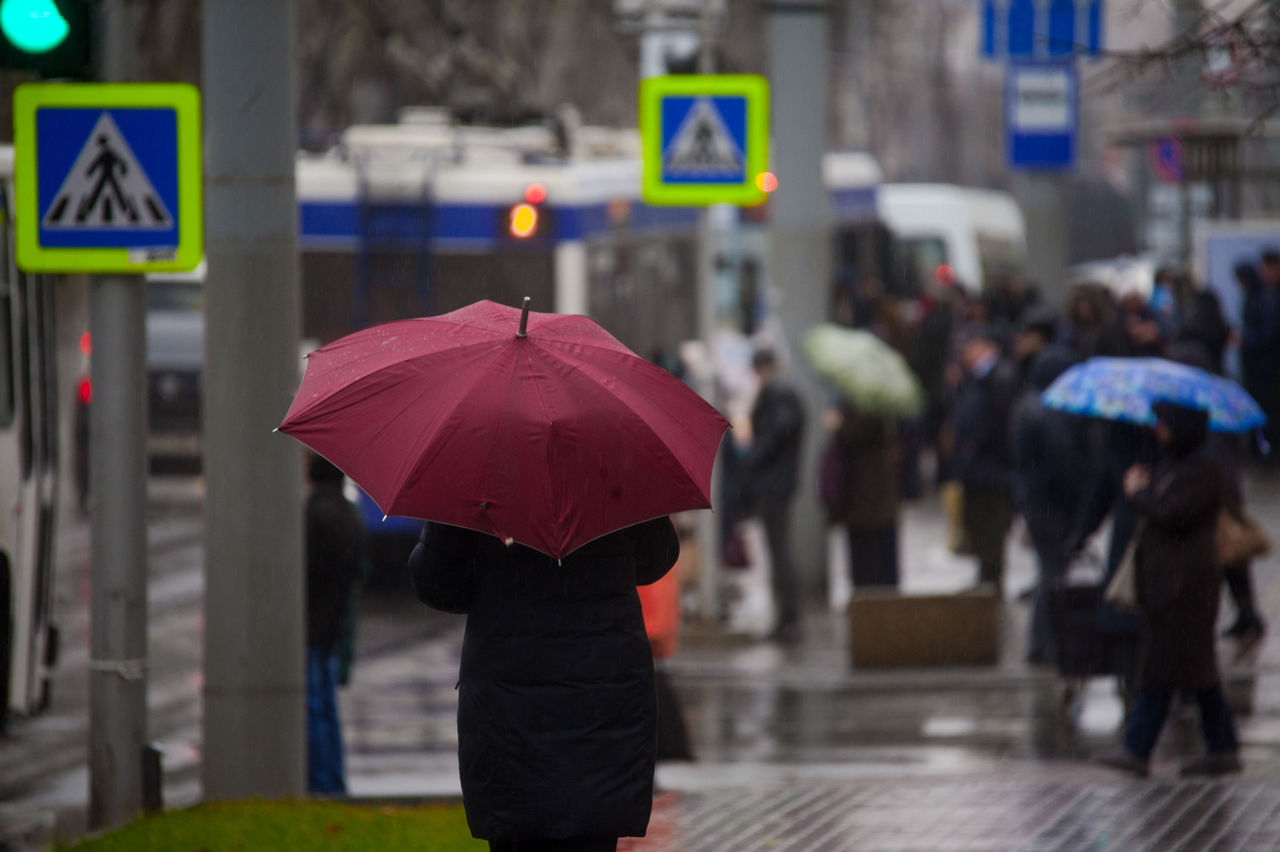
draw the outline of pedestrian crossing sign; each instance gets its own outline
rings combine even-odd
[[[14,94],[14,220],[18,266],[26,271],[45,272],[136,273],[193,270],[203,257],[202,172],[200,149],[200,103],[198,90],[186,84],[77,84],[39,83],[19,85]]]
[[[769,101],[767,80],[759,75],[671,75],[643,80],[640,91],[640,125],[643,154],[643,199],[650,204],[679,205],[703,205],[726,202],[750,207],[765,201],[768,154]]]

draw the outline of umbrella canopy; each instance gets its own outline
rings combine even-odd
[[[1150,405],[1160,399],[1209,410],[1211,430],[1222,432],[1244,432],[1264,424],[1267,418],[1251,396],[1234,382],[1196,368],[1157,358],[1123,358],[1095,357],[1066,371],[1041,396],[1042,402],[1049,407],[1083,415],[1144,425],[1154,425],[1155,418]]]
[[[672,512],[708,507],[712,467],[727,421],[673,375],[635,355],[591,320],[580,316],[530,313],[483,301],[442,316],[393,322],[354,333],[311,353],[301,386],[280,429],[332,461],[366,491],[387,515],[410,516],[473,529],[523,544],[558,558],[604,534]]]
[[[830,324],[820,324],[804,336],[803,349],[815,371],[834,386],[850,403],[866,413],[897,417],[914,417],[923,410],[925,395],[916,377],[901,356],[872,333]]]

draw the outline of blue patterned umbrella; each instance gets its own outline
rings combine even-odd
[[[1040,397],[1047,407],[1082,415],[1145,425],[1155,425],[1150,403],[1162,399],[1209,410],[1210,429],[1220,432],[1244,432],[1264,424],[1267,418],[1252,397],[1236,383],[1192,367],[1157,358],[1117,358],[1095,357],[1066,371]]]

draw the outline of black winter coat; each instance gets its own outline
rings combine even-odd
[[[896,526],[901,498],[900,449],[896,421],[887,418],[861,414],[848,405],[843,405],[841,425],[834,437],[843,451],[843,508],[832,520],[846,525],[855,532],[868,532]]]
[[[1000,361],[984,376],[969,376],[962,385],[953,412],[953,423],[956,445],[954,463],[957,477],[965,487],[999,491],[1013,496],[1013,473],[1009,434],[1011,412],[1016,392],[1016,377],[1009,362]]]
[[[670,520],[665,517],[604,536],[567,555],[559,565],[555,559],[519,545],[508,547],[492,536],[428,522],[408,563],[419,599],[431,607],[468,616],[460,666],[458,723],[460,770],[466,814],[473,835],[482,839],[644,836],[650,816],[656,748],[656,706],[652,656],[635,587],[659,580],[676,562],[680,545]]]
[[[1215,651],[1215,631],[1222,579],[1216,552],[1215,533],[1218,514],[1225,502],[1220,464],[1205,449],[1185,457],[1162,462],[1153,472],[1150,487],[1130,497],[1144,522],[1136,550],[1138,600],[1144,619],[1139,656],[1139,684],[1143,690],[1199,692],[1212,686],[1219,680]]]
[[[343,636],[354,585],[360,574],[362,526],[358,513],[342,492],[341,482],[327,483],[316,485],[306,504],[306,552],[307,643],[310,648],[333,648]]]
[[[752,430],[752,444],[747,460],[747,487],[749,500],[757,506],[762,502],[786,500],[792,496],[797,486],[801,446],[804,430],[804,409],[799,397],[793,389],[777,382],[771,382],[760,390],[751,414]]]
[[[1069,548],[1077,510],[1085,498],[1089,479],[1080,472],[1089,470],[1094,464],[1084,425],[1073,415],[1048,408],[1040,402],[1038,390],[1024,393],[1015,407],[1012,419],[1012,452],[1016,481],[1015,503],[1035,535],[1059,537]]]

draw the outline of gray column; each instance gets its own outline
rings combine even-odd
[[[96,830],[122,824],[140,815],[142,804],[142,748],[147,732],[147,631],[145,285],[142,276],[97,276],[90,281],[90,330],[94,346],[90,375],[95,394],[90,411],[91,565],[89,710],[89,825]],[[117,0],[102,4],[99,37],[102,46],[99,77],[110,82],[136,79],[136,10]]]
[[[204,0],[202,33],[205,122],[206,257],[204,403],[205,536],[204,791],[206,799],[297,795],[305,790],[304,631],[300,450],[291,440],[271,432],[284,415],[299,378],[299,294],[294,181],[295,121],[293,74],[293,4],[287,0]]]
[[[821,170],[828,139],[827,124],[829,61],[828,11],[826,3],[809,0],[776,0],[769,4],[769,65],[773,164],[779,187],[770,196],[769,280],[779,298],[778,310],[792,354],[799,358],[799,343],[804,332],[825,319],[831,272],[831,245],[828,200]],[[790,375],[806,403],[807,427],[803,469],[793,517],[793,556],[806,588],[814,589],[825,575],[825,526],[814,488],[816,462],[823,438],[819,417],[827,399],[808,369],[798,363]]]
[[[91,622],[89,712],[90,827],[103,828],[128,822],[141,812],[141,749],[146,737],[147,714],[146,687],[147,626],[146,503],[145,286],[141,276],[100,276],[90,283],[90,328],[94,344],[91,377],[95,393],[90,412],[91,552]]]

